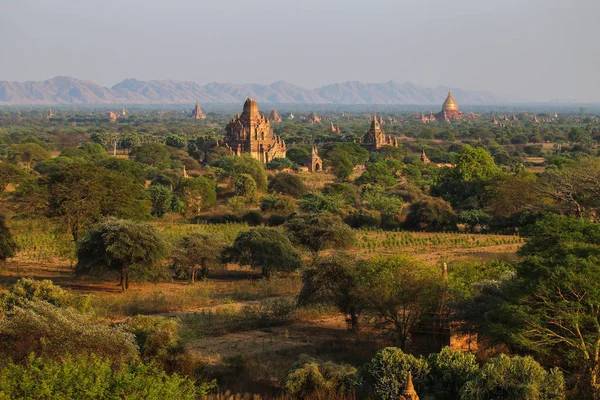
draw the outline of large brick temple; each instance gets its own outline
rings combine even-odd
[[[384,146],[398,147],[398,142],[396,138],[390,135],[386,135],[384,131],[382,130],[376,114],[374,114],[372,119],[370,128],[362,139],[361,142],[362,146],[366,148],[367,150],[372,151],[379,149]]]
[[[243,112],[230,121],[226,127],[226,135],[224,139],[224,144],[236,155],[249,154],[254,158],[266,163],[276,158],[285,158],[287,149],[285,143],[280,137],[274,134],[271,128],[269,120],[259,113],[258,105],[253,99],[249,98],[245,102],[243,108]]]

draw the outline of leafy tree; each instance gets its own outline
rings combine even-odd
[[[118,271],[120,275],[120,285],[123,291],[128,290],[130,273],[134,278],[143,279],[154,273],[152,269],[161,261],[166,252],[165,244],[154,227],[148,224],[112,218],[108,218],[102,222],[92,227],[78,244],[77,249],[78,262],[76,268],[76,272],[84,274],[91,273],[107,269],[113,271]]]
[[[359,331],[359,317],[364,307],[357,292],[356,276],[355,272],[357,260],[353,256],[342,253],[336,253],[317,260],[313,269],[309,269],[304,272],[302,280],[303,284],[298,301],[300,305],[317,304],[329,303],[335,305],[345,316],[349,328],[355,331]]]
[[[15,241],[9,229],[6,225],[5,218],[3,215],[0,215],[0,260],[4,261],[5,260],[14,256],[16,252],[17,246]]]
[[[457,229],[456,223],[457,219],[455,214],[450,205],[441,198],[428,197],[411,205],[409,213],[405,221],[405,226],[409,229],[413,229],[431,231],[453,231]]]
[[[216,204],[216,186],[215,182],[208,178],[199,176],[197,177],[189,178],[182,180],[177,189],[179,195],[185,204],[186,214],[190,216],[196,216],[200,214],[202,210],[208,209]]]
[[[326,362],[303,355],[301,355],[299,360],[294,364],[284,380],[284,387],[287,393],[296,399],[317,398],[350,398],[358,385],[358,377],[356,368],[348,365],[341,365],[330,362]]]
[[[43,160],[50,158],[50,155],[47,150],[38,144],[34,143],[23,143],[21,144],[15,144],[11,146],[9,150],[8,159],[15,164],[20,163],[24,165],[27,169],[31,169],[34,165]]]
[[[375,398],[385,400],[394,400],[399,399],[406,385],[409,371],[412,375],[417,392],[423,392],[424,388],[423,384],[429,370],[426,360],[412,356],[395,347],[388,347],[381,350],[362,368],[363,376],[363,385],[366,392],[375,396]]]
[[[205,383],[195,386],[193,381],[175,374],[170,375],[151,364],[147,365],[133,362],[119,368],[114,368],[109,360],[94,355],[90,356],[67,357],[61,361],[30,357],[25,365],[9,363],[0,367],[0,398],[13,399],[42,399],[46,398],[59,399],[81,399],[102,398],[119,399],[123,398],[136,399],[171,399],[192,400],[205,397],[214,386],[214,383]]]
[[[149,194],[150,199],[152,206],[152,215],[162,217],[166,212],[170,211],[172,204],[172,200],[173,196],[171,191],[169,187],[162,185],[151,185],[147,190]]]
[[[220,261],[220,253],[225,244],[214,235],[210,235],[198,233],[183,238],[175,249],[172,257],[174,266],[184,272],[192,283],[196,282],[197,270],[199,267],[201,271],[201,277],[205,279],[208,275],[210,266],[217,265]]]
[[[297,216],[287,221],[284,226],[294,243],[306,247],[313,253],[313,257],[316,258],[317,254],[321,251],[328,248],[343,249],[348,248],[354,244],[355,238],[354,234],[350,227],[343,222],[340,217],[330,214],[322,213]]]
[[[146,143],[136,148],[130,153],[130,157],[135,161],[144,164],[156,167],[170,163],[170,153],[167,147],[164,145],[156,143]]]
[[[400,348],[405,350],[410,342],[410,333],[412,329],[420,320],[424,313],[431,310],[437,299],[441,277],[435,270],[415,259],[403,256],[396,256],[386,258],[380,257],[359,263],[356,274],[358,292],[366,307],[374,311],[383,325],[390,328]]]
[[[286,153],[286,158],[299,165],[304,163],[305,160],[310,157],[310,149],[309,149],[302,147],[293,147],[289,149],[288,149]]]
[[[231,156],[223,157],[215,161],[211,165],[222,169],[227,173],[229,177],[234,178],[240,174],[249,174],[255,181],[257,185],[257,189],[262,192],[267,191],[267,178],[263,163],[255,159],[248,155],[241,156]]]
[[[187,144],[187,140],[184,134],[168,134],[165,138],[165,144],[168,146],[180,149],[186,148]]]
[[[537,187],[537,178],[535,174],[524,172],[518,174],[507,176],[493,188],[494,194],[490,203],[490,207],[493,214],[508,216],[512,214],[535,208],[539,204],[543,202],[543,199],[537,191],[531,189]]]
[[[281,170],[285,169],[298,170],[299,168],[298,164],[295,163],[288,158],[284,158],[276,158],[267,163],[267,169],[272,170]]]
[[[600,205],[600,165],[600,159],[587,160],[579,161],[571,167],[566,167],[559,169],[548,169],[539,179],[536,192],[539,196],[551,198],[560,208],[565,213],[574,215],[583,218],[588,218],[598,221]]]
[[[133,182],[121,174],[91,165],[81,164],[76,164],[59,169],[47,177],[42,177],[41,184],[47,187],[49,199],[47,211],[49,215],[60,217],[75,240],[79,239],[80,233],[90,225],[98,221],[104,216],[112,216],[139,220],[149,218],[149,204],[143,187]]]
[[[288,195],[296,198],[300,197],[307,192],[306,186],[301,178],[295,175],[288,173],[278,173],[270,181],[268,186],[269,192],[279,194]]]
[[[257,185],[252,176],[248,174],[239,174],[236,179],[235,186],[236,192],[236,196],[244,197],[247,199],[254,199],[256,194],[257,189]]]
[[[234,262],[244,265],[248,265],[255,269],[261,269],[263,276],[268,277],[274,273],[279,271],[286,272],[293,271],[301,267],[302,264],[300,256],[294,248],[286,235],[279,230],[271,228],[256,228],[249,231],[240,233],[232,245],[226,248],[222,253],[222,259],[226,262]]]
[[[137,163],[128,159],[117,158],[113,157],[107,157],[109,158],[104,158],[97,162],[97,165],[111,171],[119,172],[117,173],[124,175],[134,182],[141,185],[145,185],[146,179],[146,174],[143,168]]]
[[[311,193],[306,193],[300,202],[301,210],[307,213],[322,213],[320,212],[338,213],[344,207],[345,203],[343,199],[336,195],[326,195],[318,193],[313,194]]]
[[[329,153],[328,158],[329,162],[332,167],[332,171],[336,178],[340,180],[347,180],[352,174],[354,170],[354,165],[351,156],[347,152],[340,150],[336,150]]]
[[[55,306],[45,301],[35,298],[31,300],[24,301],[8,310],[4,319],[0,321],[0,366],[9,361],[24,364],[31,355],[48,359],[58,360],[63,359],[70,354],[77,354],[87,356],[94,354],[109,359],[115,366],[136,359],[138,355],[133,336],[121,327],[109,326],[96,321],[92,315],[84,314],[70,307],[63,308]]]
[[[516,356],[512,357],[503,354],[488,361],[478,372],[473,379],[467,382],[461,392],[460,399],[465,400],[490,399],[531,400],[565,399],[565,383],[562,374],[556,368],[548,372],[532,358]]]
[[[288,196],[269,195],[261,198],[261,211],[266,212],[272,212],[281,213],[287,215],[294,213],[297,209],[296,203],[294,199]]]
[[[433,353],[428,356],[427,360],[430,370],[426,380],[426,384],[427,392],[431,393],[436,400],[455,400],[459,398],[460,393],[466,382],[472,379],[479,369],[479,367],[474,354],[450,349],[450,347],[445,347],[438,353]]]
[[[2,195],[10,184],[18,184],[22,182],[27,178],[27,174],[22,169],[15,165],[3,162],[0,165],[0,195]]]
[[[393,173],[390,169],[387,163],[383,162],[376,162],[374,163],[370,163],[367,165],[367,169],[356,181],[357,184],[373,184],[385,186],[392,186],[398,183]]]

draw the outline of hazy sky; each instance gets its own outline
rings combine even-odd
[[[355,80],[366,82],[407,81],[430,87],[441,85],[516,95],[528,100],[554,100],[600,101],[600,0],[303,0],[299,1],[281,0],[0,0],[0,80],[42,80],[58,75],[72,76],[110,86],[126,78],[187,80],[199,82],[266,83],[283,80],[309,88],[331,83]]]

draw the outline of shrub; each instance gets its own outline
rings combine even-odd
[[[17,247],[15,240],[11,234],[9,229],[6,225],[4,216],[0,215],[0,260],[5,260],[15,255]]]
[[[454,231],[458,228],[456,224],[457,218],[450,204],[440,198],[429,197],[410,206],[410,211],[405,221],[405,226],[409,229],[432,231]]]
[[[429,372],[429,367],[426,361],[405,353],[400,348],[388,347],[378,352],[372,360],[362,368],[363,383],[365,391],[379,399],[386,400],[395,400],[399,398],[406,385],[407,381],[408,372],[411,372],[417,392],[424,391],[423,381]]]
[[[351,214],[345,219],[345,223],[354,228],[370,228],[379,226],[381,221],[380,217],[378,212],[362,210]]]
[[[252,199],[255,197],[257,189],[257,185],[255,181],[252,176],[248,174],[243,173],[238,175],[235,184],[235,190],[236,196],[240,196],[248,199]]]
[[[126,329],[135,335],[135,339],[139,349],[140,355],[143,361],[148,362],[152,361],[157,362],[164,367],[174,363],[177,359],[183,355],[184,350],[179,338],[179,324],[177,320],[163,317],[148,316],[138,315],[127,320],[125,325]]]
[[[294,213],[297,209],[296,203],[293,198],[288,196],[274,195],[269,195],[261,198],[261,211],[266,212],[274,212],[286,214],[290,214]]]
[[[565,399],[564,377],[556,368],[548,372],[530,356],[525,357],[501,355],[488,361],[479,371],[472,380],[466,383],[461,393],[461,399],[465,400],[488,399],[511,399],[534,400]]]
[[[458,399],[461,390],[465,383],[471,379],[479,371],[479,366],[473,354],[452,350],[448,347],[444,347],[440,352],[429,355],[427,359],[431,371],[428,377],[426,386],[429,393],[433,394],[436,400],[454,400]]]
[[[95,356],[85,357],[79,356],[75,358],[68,357],[61,361],[45,360],[40,358],[30,357],[26,365],[8,364],[0,368],[0,398],[5,399],[90,399],[94,398],[113,399],[174,399],[191,400],[203,397],[214,387],[214,383],[205,383],[195,386],[193,382],[176,374],[170,375],[159,370],[156,366],[132,363],[121,369],[112,369],[110,360]]]
[[[353,367],[346,365],[341,365],[312,358],[306,355],[301,355],[298,361],[292,366],[291,370],[284,380],[284,388],[294,399],[318,399],[349,398],[358,386],[357,370]]]
[[[250,226],[257,226],[262,224],[263,223],[263,219],[261,214],[257,211],[251,210],[246,213],[241,217],[242,221],[247,223]]]
[[[297,198],[301,197],[307,190],[301,178],[295,175],[288,173],[278,173],[270,181],[268,186],[269,192],[287,195]]]
[[[88,355],[94,353],[111,360],[115,364],[121,364],[137,358],[137,348],[133,335],[119,327],[109,327],[94,321],[90,316],[81,313],[72,308],[59,308],[47,302],[33,299],[22,306],[16,306],[6,314],[6,318],[0,322],[0,360],[24,363],[30,354],[59,360],[69,354],[77,354]]]

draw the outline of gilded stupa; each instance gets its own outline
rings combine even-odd
[[[451,91],[449,91],[447,97],[442,106],[442,111],[436,115],[436,119],[448,121],[453,120],[460,120],[464,118],[463,114],[460,110],[453,96]]]
[[[400,397],[400,400],[419,400],[419,396],[418,396],[416,391],[415,391],[412,379],[412,375],[409,371],[408,375],[406,388],[405,389]]]

